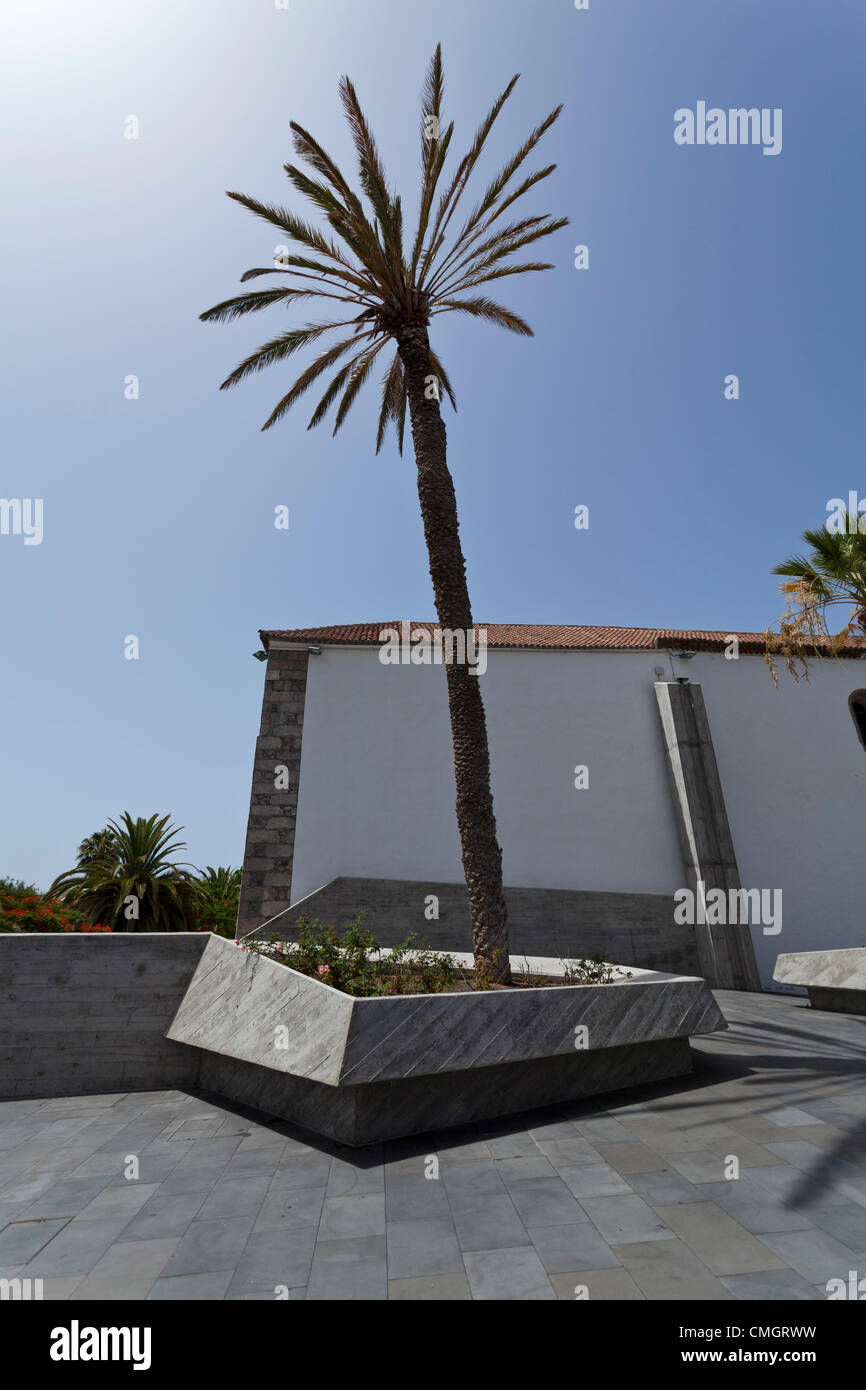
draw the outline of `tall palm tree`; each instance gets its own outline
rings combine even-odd
[[[83,911],[88,922],[102,922],[118,930],[170,931],[192,929],[201,889],[188,867],[171,857],[187,847],[177,838],[177,828],[171,825],[168,816],[134,819],[125,812],[118,822],[108,821],[114,855],[93,855],[82,858],[76,868],[56,878],[47,895],[72,904]],[[138,915],[126,916],[130,898],[135,900]]]
[[[419,217],[414,236],[405,239],[402,199],[391,191],[374,139],[350,79],[341,78],[340,96],[358,158],[360,186],[367,208],[331,157],[304,127],[292,121],[295,153],[318,178],[294,164],[283,166],[294,189],[311,203],[335,234],[331,237],[288,210],[235,192],[228,195],[299,246],[302,253],[287,255],[278,267],[247,270],[241,282],[268,274],[288,277],[285,286],[242,293],[202,313],[203,321],[230,321],[273,304],[293,306],[299,299],[320,298],[342,306],[331,320],[308,323],[280,334],[239,364],[221,385],[224,390],[337,330],[346,330],[303,371],[275,407],[262,428],[270,429],[328,369],[343,361],[311,416],[308,429],[319,424],[335,404],[334,434],[340,429],[382,350],[394,349],[382,381],[376,444],[377,454],[391,422],[402,454],[407,408],[410,416],[420,506],[440,629],[470,634],[474,631],[453,484],[446,460],[446,431],[439,404],[442,391],[457,408],[447,370],[428,338],[433,316],[460,312],[529,337],[533,332],[523,319],[494,300],[471,291],[496,279],[553,268],[549,263],[513,261],[512,254],[562,228],[568,221],[539,214],[502,222],[503,215],[556,168],[552,164],[513,180],[561,111],[558,105],[534,130],[485,189],[456,232],[455,213],[496,120],[518,81],[513,77],[484,118],[469,149],[439,190],[455,126],[443,126],[443,67],[438,45],[427,72],[421,111],[421,179]],[[492,980],[509,980],[507,918],[491,787],[486,723],[479,682],[467,663],[448,662],[446,672],[455,766],[457,816],[477,963]]]
[[[771,572],[788,580],[780,589],[786,600],[786,610],[778,625],[779,632],[768,631],[768,659],[775,678],[774,655],[781,654],[791,675],[808,674],[807,656],[839,652],[849,641],[866,638],[866,534],[860,528],[862,518],[849,514],[844,528],[806,529],[801,536],[809,547],[808,553],[791,555]],[[846,622],[838,633],[830,634],[828,610],[840,607],[845,611]]]

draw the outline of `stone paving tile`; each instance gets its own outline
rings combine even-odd
[[[615,1268],[561,1273],[549,1272],[550,1281],[559,1299],[575,1301],[645,1301],[645,1296],[625,1269]]]
[[[617,1263],[616,1257],[590,1223],[562,1225],[528,1228],[528,1234],[548,1274],[573,1271],[595,1262],[600,1267]]]
[[[19,1211],[19,1220],[35,1220],[58,1217],[72,1218],[82,1212],[87,1206],[106,1186],[105,1178],[101,1176],[94,1177],[71,1178],[63,1182],[57,1182],[46,1190],[33,1202],[24,1204]]]
[[[680,1240],[670,1240],[614,1246],[614,1251],[646,1298],[653,1301],[677,1301],[733,1300],[734,1296],[719,1279],[712,1275],[700,1259]]]
[[[414,1277],[462,1273],[463,1264],[453,1221],[450,1216],[437,1216],[424,1219],[389,1221],[387,1231],[387,1254],[389,1279],[405,1279]]]
[[[385,1187],[386,1221],[419,1219],[425,1217],[450,1214],[450,1207],[444,1185],[441,1180],[425,1178],[423,1174],[415,1173],[388,1174]]]
[[[516,1157],[496,1160],[496,1171],[507,1187],[525,1180],[545,1177],[556,1178],[556,1170],[545,1155],[536,1151],[535,1156]]]
[[[811,1284],[823,1283],[832,1278],[847,1279],[849,1269],[852,1268],[852,1251],[849,1247],[825,1232],[813,1229],[807,1231],[767,1234],[759,1238],[779,1259],[802,1275]]]
[[[491,1159],[488,1163],[469,1163],[451,1166],[442,1170],[441,1180],[444,1184],[449,1202],[453,1210],[457,1210],[464,1205],[472,1206],[479,1197],[506,1196],[506,1188],[497,1170],[498,1165]]]
[[[653,1208],[669,1227],[702,1261],[711,1273],[721,1276],[769,1270],[783,1267],[784,1263],[772,1254],[761,1242],[714,1202],[707,1201]]]
[[[109,1301],[146,1298],[156,1279],[162,1271],[178,1244],[177,1237],[133,1242],[117,1242],[110,1246],[88,1275],[75,1289],[75,1298]]]
[[[555,1300],[556,1294],[534,1248],[517,1247],[467,1253],[464,1257],[466,1272],[473,1298],[477,1300],[532,1301]]]
[[[746,1229],[754,1234],[806,1229],[817,1223],[803,1212],[789,1207],[783,1201],[772,1196],[769,1189],[744,1176],[737,1180],[712,1184],[701,1184],[698,1189],[701,1199],[715,1202]],[[866,1229],[866,1211],[861,1211],[864,1221]]]
[[[622,1176],[607,1164],[594,1164],[560,1169],[559,1176],[571,1193],[578,1198],[585,1196],[605,1196],[627,1194],[633,1190]]]
[[[812,1220],[815,1226],[826,1232],[847,1246],[855,1250],[866,1249],[866,1210],[855,1203],[822,1208],[812,1213]]]
[[[349,1196],[325,1197],[319,1225],[320,1237],[326,1240],[370,1236],[384,1234],[386,1226],[384,1193],[363,1193]]]
[[[129,1181],[122,1187],[111,1186],[105,1187],[85,1205],[75,1220],[84,1221],[101,1218],[125,1217],[127,1221],[131,1220],[158,1189],[157,1184],[146,1184]]]
[[[157,1239],[182,1236],[199,1213],[206,1196],[204,1192],[176,1194],[163,1194],[159,1188],[124,1229],[124,1241]]]
[[[629,1184],[650,1205],[668,1205],[678,1203],[685,1203],[702,1200],[701,1188],[689,1181],[676,1171],[668,1169],[664,1171],[629,1175]]]
[[[248,1216],[257,1217],[269,1189],[270,1177],[264,1176],[231,1177],[227,1173],[218,1180],[204,1202],[199,1213],[199,1219],[206,1220]]]
[[[388,1301],[468,1301],[472,1298],[465,1272],[461,1269],[460,1273],[405,1278],[401,1279],[388,1279]]]
[[[312,1151],[307,1154],[293,1154],[285,1157],[280,1162],[270,1183],[270,1190],[282,1191],[317,1186],[327,1186],[332,1160],[330,1155]]]
[[[516,1182],[509,1185],[509,1194],[523,1222],[528,1228],[533,1226],[566,1225],[585,1222],[588,1218],[583,1208],[561,1179],[555,1176]]]
[[[7,1225],[0,1233],[0,1266],[17,1266],[33,1259],[42,1248],[46,1246],[53,1237],[67,1225],[67,1218],[29,1220]]]
[[[382,1300],[387,1300],[387,1268],[386,1243],[384,1235],[359,1238],[317,1240],[306,1296],[308,1300]]]
[[[480,1195],[473,1197],[470,1204],[463,1203],[452,1211],[454,1225],[460,1247],[464,1251],[492,1250],[530,1244],[529,1236],[510,1196],[504,1193],[500,1196]]]
[[[707,1150],[694,1150],[679,1154],[669,1154],[667,1158],[668,1167],[674,1170],[687,1181],[693,1184],[724,1181],[725,1165],[724,1156],[712,1153]]]
[[[225,1220],[194,1221],[179,1242],[165,1271],[166,1274],[202,1273],[214,1268],[220,1269],[235,1264],[240,1257],[250,1235],[253,1223],[252,1216]]]
[[[633,1137],[630,1132],[619,1120],[605,1116],[598,1116],[575,1121],[575,1125],[580,1136],[597,1146],[601,1142],[608,1142],[627,1141]]]
[[[595,1144],[601,1159],[622,1175],[638,1174],[665,1171],[668,1166],[666,1160],[656,1151],[640,1140],[633,1139],[629,1142],[618,1142],[614,1143],[602,1142]]]
[[[651,1207],[635,1194],[627,1196],[601,1197],[585,1197],[581,1199],[581,1205],[602,1235],[612,1246],[633,1243],[674,1240],[674,1233]]]
[[[536,1157],[540,1152],[538,1146],[529,1134],[518,1130],[512,1134],[500,1135],[487,1139],[487,1147],[492,1157],[497,1160],[512,1159],[527,1157]]]
[[[289,1289],[306,1284],[309,1277],[316,1243],[316,1228],[312,1226],[289,1231],[273,1230],[251,1235],[237,1264],[228,1292],[228,1298],[260,1298],[275,1299],[277,1289]]]
[[[596,1164],[602,1161],[598,1148],[579,1135],[573,1135],[569,1137],[558,1136],[549,1138],[539,1137],[535,1141],[541,1151],[555,1168],[570,1167],[583,1163]]]
[[[289,1231],[309,1226],[318,1227],[325,1195],[325,1188],[308,1188],[269,1192],[262,1203],[253,1228],[253,1234],[274,1230]]]
[[[327,1185],[327,1196],[382,1193],[385,1181],[385,1170],[382,1162],[370,1163],[368,1167],[345,1160],[333,1158]]]
[[[763,1114],[763,1118],[772,1122],[776,1125],[786,1127],[793,1127],[814,1124],[817,1117],[790,1105]]]
[[[462,1300],[467,1298],[784,1300],[826,1298],[826,1281],[866,1267],[866,1092],[850,1068],[862,1053],[862,1020],[811,1011],[798,999],[719,992],[731,1025],[727,1033],[694,1040],[696,1076],[615,1097],[586,1101],[354,1151],[207,1096],[175,1091],[0,1102],[0,1275],[43,1278],[47,1298],[291,1299]],[[732,1153],[740,1159],[740,1179],[726,1182],[724,1159]],[[139,1158],[138,1180],[127,1178],[129,1154]],[[20,1230],[41,1226],[38,1249]],[[31,1209],[45,1220],[21,1222]]]
[[[67,1276],[79,1273],[88,1274],[128,1223],[128,1217],[87,1220],[71,1220],[45,1245],[23,1270],[26,1275],[33,1277],[44,1277],[52,1275]]]
[[[793,1270],[782,1269],[766,1272],[757,1272],[723,1277],[721,1281],[737,1299],[746,1300],[775,1301],[817,1301],[820,1297],[814,1287]]]
[[[148,1301],[220,1300],[224,1298],[233,1277],[234,1269],[228,1269],[220,1271],[173,1276],[163,1276],[157,1279],[147,1296]]]

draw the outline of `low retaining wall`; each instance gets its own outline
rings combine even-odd
[[[509,917],[509,942],[511,955],[579,957],[598,956],[628,966],[693,976],[701,974],[694,926],[675,924],[671,895],[622,893],[507,887],[505,891]],[[465,884],[338,877],[251,933],[267,940],[272,934],[293,940],[298,917],[304,915],[341,928],[360,911],[367,912],[366,924],[386,947],[396,945],[414,931],[433,948],[448,951],[472,951],[472,931]],[[438,899],[438,920],[427,921],[424,908],[431,895]]]
[[[80,934],[0,934],[0,1098],[25,1098],[182,1087],[198,1083],[199,1053],[165,1037],[211,934],[205,933]]]

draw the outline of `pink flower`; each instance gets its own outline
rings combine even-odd
[[[326,975],[330,969],[328,965],[320,965],[317,969],[317,974],[320,976]]]

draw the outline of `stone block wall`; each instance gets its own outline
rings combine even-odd
[[[98,935],[0,934],[0,1098],[78,1095],[190,1086],[197,1083],[199,1050],[167,1040],[165,1036],[211,934],[207,933],[133,933]]]
[[[289,906],[300,769],[308,653],[304,650],[270,650],[265,677],[260,731],[256,746],[238,918],[239,937]],[[288,787],[278,787],[278,768],[287,768]]]

